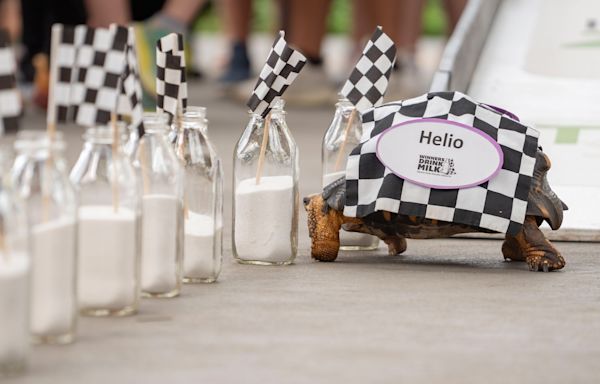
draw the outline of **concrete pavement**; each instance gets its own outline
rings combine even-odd
[[[34,348],[29,372],[24,376],[4,383],[159,383],[166,382],[255,383],[597,383],[600,377],[600,260],[596,243],[558,243],[568,263],[563,271],[546,274],[529,272],[523,263],[503,263],[498,240],[411,240],[405,256],[389,257],[383,248],[370,253],[343,253],[335,264],[311,262],[304,212],[300,220],[300,251],[296,264],[286,267],[241,266],[232,261],[230,247],[232,150],[248,118],[244,107],[218,97],[218,88],[212,83],[197,83],[191,87],[191,104],[208,106],[209,132],[224,162],[226,178],[224,271],[215,285],[185,285],[182,297],[168,300],[142,300],[139,315],[126,318],[80,318],[77,342],[69,346],[40,346]],[[288,123],[300,147],[301,195],[320,190],[320,141],[333,113],[333,105],[317,109],[288,108]],[[82,144],[78,127],[65,128],[69,144],[68,159],[72,165]],[[32,114],[25,119],[27,128],[43,128],[43,116]]]

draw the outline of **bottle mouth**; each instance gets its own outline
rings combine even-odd
[[[144,128],[146,132],[159,132],[166,131],[168,128],[169,119],[169,115],[163,112],[145,112],[143,115],[143,120]]]
[[[50,137],[46,131],[36,130],[23,130],[18,133],[14,145],[15,151],[22,151],[43,149],[47,149],[55,151],[63,151],[65,148],[65,144],[62,132],[54,132],[53,138]]]
[[[97,143],[111,143],[114,141],[114,137],[115,133],[111,125],[105,125],[103,126],[97,126],[86,129],[86,130],[82,138],[86,141]],[[117,122],[116,125],[117,132],[119,139],[123,140],[126,138],[127,130],[127,125],[123,122]]]
[[[356,108],[352,102],[340,93],[337,95],[339,96],[338,101],[336,104],[336,107],[348,108],[348,109],[352,108]]]
[[[181,128],[192,129],[198,129],[202,131],[206,130],[208,124],[208,120],[206,118],[206,108],[198,106],[190,106],[185,108],[182,114],[180,121]]]
[[[183,110],[182,117],[185,118],[187,117],[191,119],[206,119],[207,111],[205,107],[197,106],[188,106]]]

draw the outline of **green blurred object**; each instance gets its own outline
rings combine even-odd
[[[351,28],[352,22],[352,10],[351,1],[347,0],[333,0],[331,6],[331,10],[329,15],[328,26],[328,31],[331,33],[344,34],[349,32]]]
[[[273,0],[254,0],[253,5],[253,31],[258,32],[267,32],[276,30],[278,13],[276,7],[276,2]],[[333,0],[328,22],[328,33],[343,34],[350,32],[352,24],[352,11],[351,0]],[[444,35],[446,28],[446,19],[441,0],[427,0],[423,15],[423,34],[431,36],[435,36]],[[209,32],[217,32],[221,30],[221,24],[217,12],[216,7],[213,6],[206,12],[199,17],[194,26],[194,31]]]
[[[430,36],[436,36],[445,35],[447,28],[447,21],[446,17],[441,0],[428,0],[423,13],[423,34]]]

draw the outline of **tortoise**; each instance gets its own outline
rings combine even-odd
[[[387,211],[378,211],[361,218],[347,217],[343,215],[345,200],[345,178],[343,177],[324,187],[322,193],[309,196],[303,199],[308,218],[308,228],[311,239],[311,255],[315,260],[327,262],[334,261],[337,257],[340,244],[339,233],[341,228],[347,231],[375,235],[387,244],[390,256],[400,254],[407,249],[407,238],[418,239],[441,238],[463,233],[495,233],[489,229],[413,216],[408,216]],[[525,220],[520,231],[516,236],[506,235],[501,249],[505,260],[526,262],[531,271],[549,271],[561,269],[565,266],[565,261],[561,254],[546,237],[538,227],[546,220],[554,231],[562,225],[563,212],[567,207],[550,188],[546,175],[551,166],[550,158],[539,148],[536,153],[535,167],[528,196],[528,202]]]

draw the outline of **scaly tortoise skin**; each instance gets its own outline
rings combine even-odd
[[[467,225],[398,214],[386,211],[375,212],[363,218],[354,218],[343,216],[343,211],[345,200],[345,179],[342,178],[324,188],[323,192],[305,198],[304,203],[308,216],[308,228],[312,243],[311,256],[318,261],[334,261],[337,257],[340,245],[339,232],[342,227],[348,231],[365,233],[377,236],[388,245],[389,254],[396,255],[405,251],[407,246],[406,238],[420,239],[443,238],[457,234],[478,232],[493,233],[493,231]],[[521,231],[515,236],[506,235],[502,250],[505,260],[526,261],[532,271],[548,271],[562,269],[566,262],[560,253],[538,228],[541,223],[546,220],[554,231],[562,225],[563,213],[567,208],[551,189],[547,181],[546,175],[551,166],[550,159],[539,149],[536,155],[536,161],[528,198],[527,215]]]

